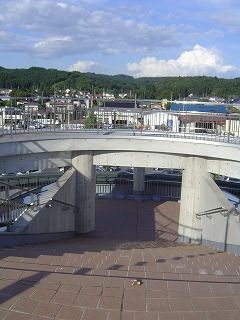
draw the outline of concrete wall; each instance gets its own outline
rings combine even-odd
[[[0,174],[5,173],[24,172],[28,171],[37,170],[49,169],[68,166],[71,164],[71,152],[51,152],[49,153],[34,153],[26,155],[22,154],[21,155],[9,156],[1,157],[0,166]]]
[[[127,151],[115,152],[109,151],[111,152],[105,152],[95,151],[94,154],[94,160],[93,158],[94,165],[126,166],[133,167],[148,167],[152,168],[156,167],[165,168],[176,168],[183,169],[185,166],[185,157],[183,156],[171,155],[163,153],[145,152],[138,151],[138,152]]]
[[[215,248],[240,254],[240,242],[239,238],[240,230],[240,224],[239,217],[232,214],[228,216],[224,217],[223,215],[219,214],[213,214],[212,218],[204,217],[202,219],[202,243]]]
[[[10,232],[8,233],[0,233],[0,248],[3,248],[15,246],[20,246],[30,244],[42,243],[50,241],[68,239],[73,237],[75,233],[71,232],[67,232],[59,233],[61,232],[53,233],[32,234],[18,234]]]
[[[75,231],[75,210],[77,209],[69,204],[75,205],[75,199],[76,195],[75,188],[75,171],[71,169],[63,175],[58,181],[58,189],[53,197],[56,201],[51,201],[49,207],[48,205],[44,206],[27,226],[23,232],[28,234],[35,233],[45,233],[68,232]],[[67,204],[59,203],[57,202],[58,200]]]
[[[206,190],[205,199],[209,201],[213,207],[219,207],[221,206],[231,211],[229,214],[225,216],[219,212],[212,215],[207,216],[203,216],[200,221],[201,221],[202,235],[202,243],[211,246],[224,250],[231,251],[240,254],[240,219],[239,215],[236,215],[237,211],[233,209],[233,205],[228,199],[226,194],[220,190],[218,186],[212,181],[209,181],[209,188],[210,189]],[[207,194],[211,189],[211,197]]]
[[[232,252],[240,253],[240,223],[239,216],[236,216],[236,210],[230,210],[234,208],[234,206],[228,199],[227,195],[220,189],[206,170],[206,159],[194,158],[188,160],[188,165],[183,174],[181,201],[180,207],[179,230],[180,240],[184,242],[196,242],[201,243],[224,250],[234,251]],[[205,211],[221,207],[231,211],[229,215],[225,217],[221,214],[221,210],[217,210],[216,214],[211,214],[197,218],[197,214],[205,213]]]
[[[79,152],[86,151],[93,151],[100,150],[103,152],[115,152],[124,151],[135,152],[158,153],[182,156],[193,156],[206,157],[210,159],[235,161],[239,162],[240,156],[240,149],[238,144],[220,142],[189,139],[158,137],[151,136],[146,135],[138,136],[97,135],[93,134],[84,135],[79,133],[75,134],[68,134],[64,133],[56,135],[34,135],[30,137],[29,135],[18,136],[12,140],[6,136],[0,140],[0,157],[13,156],[26,154],[30,155],[34,153],[64,152],[75,151]]]

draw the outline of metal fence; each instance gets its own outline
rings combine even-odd
[[[115,198],[122,199],[130,197],[131,198],[161,201],[166,200],[179,200],[181,196],[181,177],[175,177],[160,179],[150,179],[149,175],[145,175],[144,190],[142,194],[135,195],[133,189],[133,175],[126,172],[119,173],[111,172],[105,173],[99,173],[96,177],[96,198]],[[26,190],[26,188],[22,188],[18,185],[13,183],[9,185],[5,183],[0,184],[1,188],[0,207],[0,226],[8,226],[15,222],[30,206],[38,206],[39,202],[39,196],[38,198],[39,189],[43,186],[39,178],[36,183],[40,183],[33,189]],[[216,180],[216,182],[221,189],[239,197],[240,197],[240,183],[226,182],[227,181]],[[29,198],[28,205],[23,201],[27,196]],[[45,180],[44,185],[50,185],[50,180]],[[46,191],[44,194],[46,204],[50,199],[46,198]],[[22,180],[19,176],[18,181]],[[29,185],[32,186],[32,181]]]
[[[167,181],[163,180],[165,181],[145,181],[145,187],[144,194],[149,195],[157,196],[162,199],[167,199],[176,200],[180,199],[181,195],[181,182],[177,181]]]
[[[14,193],[14,189],[15,190],[16,196],[24,192],[29,192],[30,189],[38,188],[42,186],[48,185],[56,181],[63,173],[58,172],[60,173],[52,174],[23,174],[19,175],[19,176],[15,174],[11,176],[7,175],[4,175],[0,177],[0,192],[7,192],[8,189],[10,193]]]
[[[154,110],[135,108],[127,110],[102,108],[100,107],[90,109],[78,110],[68,106],[63,107],[59,106],[52,106],[51,108],[40,111],[29,108],[19,109],[15,108],[5,109],[0,110],[0,130],[3,135],[12,135],[21,133],[67,131],[92,132],[96,134],[109,133],[119,130],[127,132],[130,134],[154,134],[164,136],[221,141],[232,143],[240,143],[240,114],[229,114],[200,112],[180,111]]]
[[[135,196],[133,189],[133,177],[129,174],[124,174],[131,177],[123,177],[119,176],[108,178],[110,177],[106,177],[104,182],[104,175],[100,176],[100,180],[97,176],[96,193],[97,197],[114,197],[118,198],[129,197]],[[167,179],[161,180],[157,179],[153,180],[146,179],[144,183],[144,190],[141,197],[149,199],[156,198],[176,200],[180,199],[181,193],[181,179],[177,179],[178,181],[169,180]]]
[[[59,178],[60,174],[52,175],[42,175],[44,176],[30,174],[29,176],[24,176],[2,177],[0,180],[0,227],[6,226],[8,227],[16,221],[30,206],[32,207],[38,204],[39,199],[38,196],[39,190],[44,186],[50,185],[54,182]],[[28,199],[27,203],[25,203],[24,199]]]
[[[146,199],[171,200],[176,200],[180,199],[181,193],[181,182],[175,181],[145,181],[144,186],[144,192],[140,195],[141,194],[134,195],[133,188],[133,181],[128,180],[124,180],[120,181],[120,179],[117,183],[99,184],[96,185],[96,194],[97,198],[105,197],[110,198],[116,198],[135,197]]]
[[[0,200],[0,227],[5,226],[9,227],[12,224],[29,208],[29,205],[27,205],[20,201],[12,200],[9,199],[5,200],[1,199],[3,200]]]

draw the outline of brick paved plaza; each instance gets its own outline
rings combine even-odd
[[[136,202],[129,200],[97,200],[97,224],[96,231],[87,237],[78,237],[67,240],[4,249],[0,249],[0,319],[34,319],[39,320],[56,319],[108,320],[240,320],[240,257],[198,245],[181,245],[176,242],[179,203],[167,202],[158,205],[154,202]],[[132,285],[131,280],[137,278],[143,281],[142,285]]]

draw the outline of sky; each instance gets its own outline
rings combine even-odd
[[[33,66],[71,71],[90,72],[109,74],[127,74],[135,77],[172,76],[187,76],[208,75],[226,78],[240,77],[240,61],[239,57],[240,41],[240,0],[69,0],[0,0],[0,65],[6,68],[28,68]]]

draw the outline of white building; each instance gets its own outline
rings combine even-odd
[[[153,130],[170,131],[178,132],[179,130],[179,123],[178,116],[172,113],[167,112],[163,111],[148,111],[143,113],[143,116],[144,128]]]
[[[225,134],[228,134],[236,137],[237,135],[239,138],[240,134],[240,120],[238,119],[227,119],[226,121]]]

